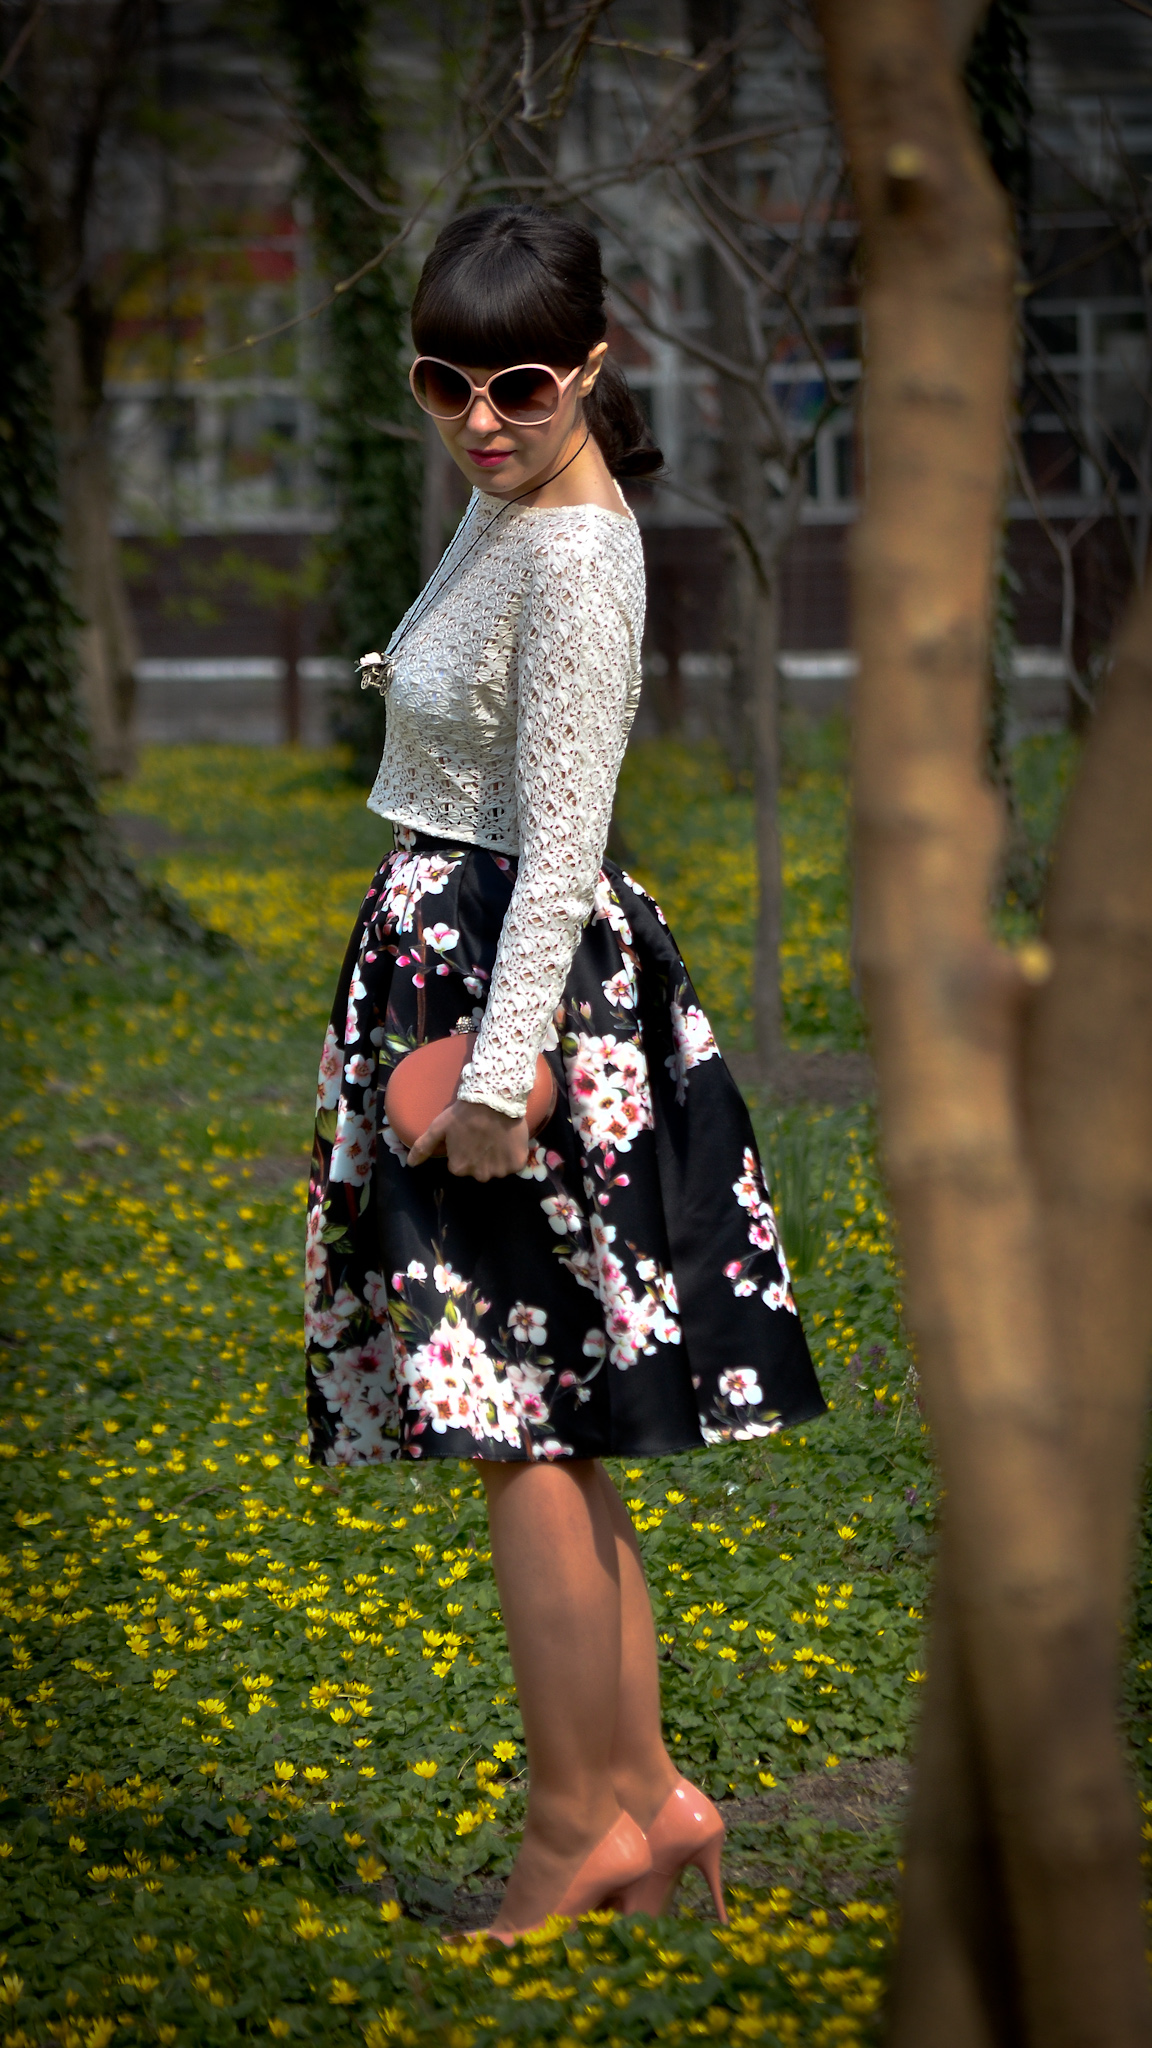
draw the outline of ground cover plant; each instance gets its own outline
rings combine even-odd
[[[332,983],[359,895],[383,848],[383,831],[327,756],[175,748],[150,755],[140,779],[115,798],[134,843],[204,921],[235,938],[234,953],[150,950],[11,958],[4,985],[3,1344],[8,1396],[0,1416],[6,1555],[0,1559],[0,2000],[5,2048],[282,2039],[387,2042],[873,2041],[890,1937],[895,1846],[889,1807],[864,1831],[852,1815],[899,1776],[920,1682],[935,1483],[899,1317],[898,1287],[867,1110],[759,1112],[800,1299],[832,1410],[826,1420],[761,1444],[619,1469],[657,1603],[668,1723],[679,1759],[732,1816],[733,1927],[719,1931],[690,1885],[677,1917],[624,1923],[602,1915],[504,1952],[445,1942],[444,1929],[484,1918],[523,1814],[523,1748],[474,1473],[456,1465],[332,1472],[305,1463],[300,1394],[300,1238],[314,1071]],[[658,744],[629,757],[619,813],[630,861],[663,901],[728,1042],[745,1030],[751,942],[748,799],[725,791],[719,760]],[[786,798],[788,1019],[796,1043],[852,1044],[860,1029],[849,984],[842,772],[829,736],[800,749]],[[727,943],[712,957],[691,940],[719,909]],[[1059,751],[1032,761],[1040,806],[1060,769]]]

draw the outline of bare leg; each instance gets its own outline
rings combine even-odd
[[[618,1801],[645,1831],[675,1786],[679,1773],[663,1742],[656,1635],[640,1552],[631,1519],[613,1483],[602,1466],[597,1464],[597,1476],[616,1543],[621,1602],[621,1668],[617,1712],[611,1752],[612,1782]]]
[[[552,1464],[481,1464],[488,1500],[493,1560],[525,1731],[529,1768],[529,1801],[523,1840],[495,1926],[512,1928],[534,1924],[552,1910],[585,1859],[619,1816],[610,1767],[620,1676],[620,1594],[616,1544],[592,1460]]]
[[[545,1465],[481,1463],[487,1493],[494,1565],[525,1731],[529,1766],[529,1803],[523,1840],[496,1927],[531,1926],[553,1908],[582,1863],[625,1807],[642,1828],[650,1823],[678,1776],[661,1740],[655,1635],[639,1553],[627,1511],[600,1464],[585,1460]]]

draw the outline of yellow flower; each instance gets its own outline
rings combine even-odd
[[[421,1760],[413,1763],[410,1767],[417,1776],[423,1779],[430,1779],[436,1775],[439,1767],[437,1762],[432,1760]]]
[[[326,1768],[318,1766],[306,1766],[303,1774],[306,1782],[310,1784],[317,1784],[323,1782],[329,1775]]]
[[[359,1993],[348,1981],[335,1977],[331,1982],[329,1993],[329,2003],[338,2006],[349,2006],[359,2002]]]
[[[295,1775],[295,1765],[285,1760],[277,1760],[274,1765],[274,1776],[283,1783],[289,1782]]]
[[[274,2017],[268,2021],[268,2031],[276,2038],[285,2038],[290,2035],[291,2029],[289,2022],[279,2017]]]
[[[805,1721],[788,1717],[787,1720],[787,1726],[791,1732],[797,1735],[801,1735],[809,1732],[809,1724]]]
[[[386,1923],[394,1922],[402,1917],[402,1907],[397,1899],[386,1899],[380,1903],[379,1912],[381,1920]]]
[[[366,2048],[392,2048],[392,2044],[399,2044],[399,2048],[411,2048],[418,2038],[415,2032],[406,2022],[400,2008],[386,2008],[363,2029]]]
[[[186,1968],[195,1958],[197,1951],[191,1944],[179,1942],[174,1945],[173,1951],[176,1962]]]
[[[493,1745],[493,1756],[502,1762],[510,1762],[514,1760],[517,1754],[517,1744],[507,1740],[502,1740]]]
[[[302,1902],[299,1911],[299,1915],[293,1930],[301,1939],[308,1940],[314,1939],[324,1932],[324,1920],[316,1914],[314,1910]]]

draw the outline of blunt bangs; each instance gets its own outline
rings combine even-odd
[[[556,276],[524,242],[494,235],[456,253],[453,260],[425,274],[412,311],[412,333],[417,352],[480,368],[496,368],[532,361],[570,370],[580,364],[607,327],[601,314],[600,334],[585,340],[577,329],[587,321],[587,308],[571,308],[576,317],[565,321],[563,295],[558,292]]]

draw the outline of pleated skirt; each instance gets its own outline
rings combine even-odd
[[[519,1174],[483,1184],[450,1174],[443,1158],[412,1167],[383,1110],[391,1067],[418,1044],[479,1025],[517,869],[514,858],[397,827],[397,845],[372,880],[350,939],[321,1056],[306,1239],[305,1337],[311,1458],[326,1464],[375,1463],[392,1457],[513,1460],[662,1455],[766,1435],[823,1411],[747,1109],[724,1063],[659,905],[607,858],[544,1049],[557,1081],[557,1106]]]

